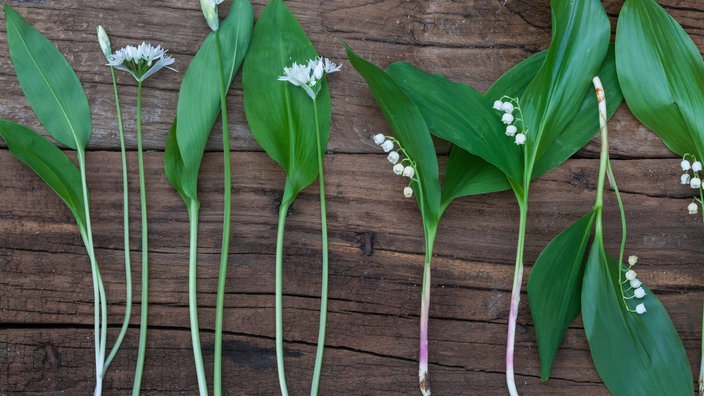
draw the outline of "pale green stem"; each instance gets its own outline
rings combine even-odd
[[[137,140],[140,196],[141,218],[142,256],[141,254],[142,266],[142,280],[141,307],[139,340],[137,364],[133,386],[133,395],[138,394],[140,389],[146,350],[146,342],[148,322],[148,225],[146,199],[146,192],[142,140],[141,101],[142,82],[139,80],[137,94]]]
[[[129,233],[129,206],[128,177],[124,131],[114,70],[111,66],[111,72],[116,106],[121,152],[123,184],[123,208],[124,252],[126,291],[126,297],[125,311],[122,326],[120,332],[112,349],[105,362],[104,373],[105,373],[115,356],[126,334],[129,324],[131,314],[132,300],[132,284]]]
[[[188,285],[189,295],[189,310],[191,333],[193,352],[200,396],[207,396],[208,392],[200,341],[199,328],[197,309],[197,290],[196,286],[197,280],[197,253],[198,231],[198,223],[199,201],[191,199],[188,204],[188,209],[190,228],[190,246],[188,275],[189,281]]]
[[[702,341],[701,353],[700,370],[698,382],[699,386],[699,390],[700,396],[704,394],[704,337]],[[704,332],[704,310],[703,308],[702,315],[702,328]]]
[[[429,376],[429,342],[428,338],[429,324],[430,290],[431,292],[431,265],[433,248],[436,231],[436,228],[431,228],[424,224],[425,242],[425,256],[423,272],[421,298],[421,310],[419,328],[419,370],[418,374],[420,391],[425,396],[431,396],[431,386]],[[419,195],[421,208],[423,204],[423,194],[419,184]]]
[[[216,302],[215,330],[214,349],[214,395],[219,396],[222,394],[222,343],[223,321],[224,299],[229,251],[231,220],[231,171],[230,148],[228,118],[226,102],[227,90],[222,63],[221,45],[220,41],[219,30],[214,30],[218,57],[218,66],[220,86],[220,103],[222,118],[224,178],[224,199],[223,230],[221,250],[221,257]]]
[[[323,154],[326,147],[322,147],[318,117],[317,101],[314,98],[313,102],[316,131],[317,153],[319,179],[321,224],[322,244],[322,269],[321,294],[318,343],[317,346],[316,357],[310,395],[314,396],[318,394],[319,383],[322,367],[325,339],[327,316],[328,284],[329,271],[328,252],[328,242],[326,212],[326,205],[324,181],[323,168]]]
[[[279,208],[279,214],[277,235],[276,250],[275,285],[275,325],[276,341],[275,339],[276,348],[277,368],[280,388],[282,396],[288,396],[284,365],[283,334],[283,295],[282,291],[283,275],[283,254],[284,232],[287,213],[292,199],[288,199],[288,195],[285,190],[284,197]],[[287,183],[285,189],[289,188]]]
[[[515,336],[523,273],[523,260],[525,244],[527,224],[528,200],[529,180],[525,185],[522,195],[516,192],[516,195],[519,207],[519,232],[518,236],[516,258],[510,305],[508,325],[506,355],[506,380],[510,395],[514,396],[518,395],[514,375],[514,362]]]

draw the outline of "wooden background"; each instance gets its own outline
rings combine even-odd
[[[417,395],[417,349],[423,250],[421,221],[415,201],[402,198],[403,182],[393,175],[384,154],[371,142],[372,134],[388,129],[363,80],[350,68],[337,38],[347,41],[360,55],[382,66],[401,59],[483,90],[515,63],[550,44],[550,13],[548,1],[526,0],[409,1],[395,0],[302,0],[286,2],[322,55],[344,64],[342,72],[330,77],[333,111],[331,136],[325,161],[328,198],[331,274],[327,346],[321,384],[322,395]],[[117,334],[125,304],[122,241],[122,197],[118,140],[110,76],[95,37],[95,27],[102,23],[110,34],[114,48],[147,41],[167,47],[181,73],[163,71],[144,82],[144,118],[150,234],[150,325],[143,394],[193,395],[197,391],[190,341],[187,301],[188,221],[183,203],[164,177],[162,161],[166,132],[173,120],[180,80],[207,31],[197,0],[150,1],[14,0],[8,2],[57,45],[77,71],[91,102],[95,131],[89,146],[88,167],[97,253],[110,302],[110,339]],[[54,194],[1,146],[0,165],[0,394],[90,394],[94,381],[93,298],[89,263],[71,214]],[[430,366],[433,389],[437,395],[505,394],[503,356],[519,214],[511,192],[463,198],[453,203],[441,222],[435,249],[430,314]],[[624,196],[629,227],[627,253],[639,255],[638,274],[661,298],[683,340],[692,368],[698,367],[704,291],[701,265],[704,231],[701,218],[685,213],[693,190],[679,185],[678,160],[652,133],[635,121],[624,104],[610,123],[613,165]],[[278,395],[274,348],[274,258],[277,206],[283,187],[283,174],[252,138],[243,115],[241,81],[238,75],[229,96],[234,169],[233,230],[225,312],[225,387],[231,395]],[[288,219],[285,248],[284,325],[288,382],[292,395],[308,393],[317,334],[320,278],[320,242],[316,183],[299,196]],[[545,244],[594,205],[598,142],[594,141],[572,159],[534,183],[530,205],[525,275]],[[524,292],[518,320],[516,376],[519,391],[526,395],[608,395],[593,367],[580,320],[571,326],[555,363],[552,380],[541,385],[534,330]],[[217,123],[205,155],[200,182],[202,205],[198,278],[200,320],[208,374],[212,368],[212,335],[222,210],[221,129]],[[106,394],[127,394],[131,386],[136,355],[139,302],[139,218],[134,129],[136,83],[123,72],[119,80],[130,150],[135,304],[129,334],[105,381]],[[0,27],[0,116],[43,131],[22,95],[8,59],[4,19]],[[661,2],[704,49],[704,5],[697,1],[666,0]],[[615,254],[620,237],[615,199],[607,195],[607,246]],[[610,0],[604,4],[614,22],[622,2]],[[253,1],[256,15],[264,8],[265,0]],[[442,162],[449,146],[437,145]]]

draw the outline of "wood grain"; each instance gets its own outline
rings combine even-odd
[[[174,112],[181,77],[207,30],[197,1],[8,1],[60,48],[77,71],[91,100],[95,128],[87,157],[97,254],[110,301],[110,338],[116,335],[125,306],[122,240],[122,197],[119,153],[110,78],[95,37],[95,25],[103,23],[116,47],[145,40],[165,45],[177,60],[178,73],[163,72],[146,81],[144,111],[150,241],[150,328],[143,394],[192,395],[197,389],[190,346],[187,299],[188,224],[184,204],[163,176],[162,149]],[[371,140],[371,134],[387,128],[362,79],[348,66],[330,78],[333,109],[331,140],[325,161],[331,265],[328,337],[320,394],[416,395],[418,319],[423,256],[422,226],[415,201],[402,198],[402,184]],[[89,394],[93,385],[92,292],[89,262],[69,211],[40,180],[2,148],[0,162],[0,394]],[[517,61],[550,45],[550,14],[546,1],[401,1],[287,1],[320,53],[344,63],[344,51],[335,38],[345,40],[361,55],[383,66],[400,59],[484,90]],[[451,205],[440,224],[435,250],[431,298],[430,359],[433,388],[438,395],[505,394],[503,356],[519,212],[509,192],[462,198]],[[699,361],[704,277],[701,268],[703,224],[685,211],[692,191],[679,185],[678,159],[623,106],[610,122],[613,165],[625,202],[629,229],[627,253],[639,255],[639,275],[664,302],[684,342],[693,371]],[[277,210],[283,187],[283,174],[252,139],[243,115],[241,85],[237,77],[229,96],[233,145],[233,229],[225,315],[225,387],[230,394],[262,395],[278,393],[274,351],[274,257]],[[305,394],[309,388],[317,333],[320,279],[320,246],[317,187],[311,186],[294,203],[287,220],[284,271],[286,363],[291,394]],[[594,205],[598,143],[597,139],[562,166],[533,184],[526,250],[527,273],[545,244]],[[593,366],[579,319],[568,330],[550,381],[541,385],[533,326],[525,293],[520,306],[516,364],[518,389],[524,395],[608,395]],[[204,160],[199,193],[202,201],[198,280],[200,315],[208,373],[212,368],[212,336],[221,229],[222,183],[219,125],[215,126]],[[8,58],[4,23],[0,25],[0,116],[42,130],[23,97]],[[137,343],[138,316],[135,312],[125,344],[105,379],[106,394],[126,394],[131,386]],[[703,49],[704,11],[696,1],[661,2],[684,26]],[[606,195],[606,248],[616,253],[620,238],[615,198]],[[135,83],[123,75],[118,79],[129,132],[133,130]],[[134,201],[130,209],[133,250],[139,247],[139,208]],[[131,194],[137,198],[136,154],[129,152]],[[621,3],[607,0],[605,7],[614,20]],[[139,250],[133,251],[134,278],[139,279]],[[438,142],[441,166],[448,146]],[[266,2],[254,1],[255,11],[259,15]],[[138,312],[140,287],[134,290]],[[134,134],[130,132],[129,146],[135,148]]]

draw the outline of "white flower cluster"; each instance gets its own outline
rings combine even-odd
[[[380,146],[388,154],[387,158],[393,165],[393,172],[397,175],[406,177],[413,181],[416,173],[416,166],[414,162],[408,158],[405,152],[400,146],[398,150],[394,150],[395,146],[394,142],[399,143],[394,139],[388,137],[380,133],[373,136],[374,143]],[[405,197],[409,198],[413,196],[413,190],[410,184],[404,188],[403,193]],[[402,153],[405,158],[400,158]]]
[[[323,76],[332,73],[337,72],[341,70],[341,65],[337,65],[333,63],[327,58],[317,57],[317,58],[309,60],[307,64],[299,64],[294,62],[291,67],[284,67],[284,75],[277,78],[281,81],[287,81],[296,86],[302,87],[311,99],[315,99],[321,88],[319,83]]]
[[[633,255],[628,257],[628,268],[625,272],[625,280],[622,281],[622,288],[628,283],[628,288],[623,292],[626,293],[632,290],[633,295],[629,297],[623,297],[626,299],[641,299],[645,297],[646,293],[642,286],[642,282],[637,277],[637,273],[632,268],[637,262],[637,256]],[[638,303],[632,311],[629,307],[629,311],[639,314],[643,314],[647,312],[644,303]]]
[[[503,113],[501,120],[506,126],[505,134],[510,137],[514,137],[516,145],[521,145],[525,144],[527,138],[524,130],[525,126],[523,120],[521,110],[517,98],[512,98],[504,96],[501,99],[494,101],[493,108],[498,111],[502,111]],[[523,125],[523,129],[519,131],[518,127],[515,125],[519,122]],[[514,117],[514,110],[518,113],[518,117]]]
[[[682,185],[688,185],[693,189],[701,190],[703,186],[699,173],[702,171],[703,167],[701,162],[697,160],[695,156],[691,154],[685,154],[679,165],[684,173],[681,176],[680,181]],[[701,201],[696,198],[687,206],[688,214],[698,214],[698,204],[694,201]],[[687,158],[692,158],[692,163],[691,161]]]
[[[137,81],[142,81],[156,72],[165,67],[171,70],[176,71],[176,70],[168,66],[174,63],[174,59],[166,54],[167,50],[162,49],[160,45],[155,47],[150,44],[144,42],[137,47],[129,45],[120,49],[109,56],[107,65],[117,69],[129,72]]]

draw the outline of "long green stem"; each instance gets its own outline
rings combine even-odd
[[[190,247],[188,272],[189,310],[192,345],[200,396],[207,396],[208,392],[200,341],[199,328],[197,309],[197,257],[198,225],[199,201],[190,198],[188,206],[188,210],[190,227]]]
[[[280,388],[282,396],[288,396],[284,365],[283,336],[283,294],[282,289],[283,279],[283,255],[284,233],[286,218],[288,210],[292,201],[284,191],[284,198],[279,206],[279,211],[276,250],[275,285],[275,316],[276,348],[277,368]],[[287,183],[285,189],[289,188]]]
[[[137,140],[140,194],[142,254],[141,256],[142,264],[142,274],[141,278],[142,282],[140,328],[137,364],[133,386],[133,394],[139,394],[146,351],[146,342],[148,322],[148,225],[146,199],[146,189],[143,154],[142,141],[141,100],[142,82],[139,80],[137,94]]]
[[[314,113],[316,129],[317,155],[318,165],[320,200],[321,229],[322,239],[322,271],[319,328],[315,365],[310,394],[314,396],[318,394],[319,383],[322,367],[325,340],[327,317],[328,284],[329,272],[328,249],[328,239],[326,213],[326,205],[323,166],[323,154],[325,150],[322,144],[318,119],[318,110],[316,100],[313,100]]]
[[[424,224],[425,244],[425,255],[422,284],[421,301],[421,310],[419,328],[420,326],[419,337],[419,389],[424,396],[431,396],[431,387],[429,375],[429,342],[428,338],[429,322],[430,291],[431,289],[431,265],[436,228],[431,228]],[[422,207],[423,195],[421,188],[419,188],[419,195]]]
[[[222,394],[222,340],[225,285],[227,276],[227,269],[229,254],[230,231],[231,225],[231,170],[230,149],[228,116],[226,103],[227,89],[222,63],[221,45],[220,41],[219,30],[214,30],[218,57],[218,68],[219,74],[223,140],[224,192],[223,231],[222,239],[221,254],[216,303],[215,331],[214,350],[214,395],[219,396]]]
[[[127,163],[123,124],[115,75],[113,67],[110,67],[111,72],[116,106],[121,152],[123,184],[123,221],[125,276],[125,280],[126,284],[125,289],[126,297],[125,311],[120,332],[113,347],[106,360],[103,372],[105,373],[115,356],[126,334],[128,328],[131,315],[132,301],[132,288],[131,265],[130,251],[129,228],[129,195]]]
[[[518,394],[515,383],[514,372],[514,361],[515,337],[518,309],[520,301],[520,293],[522,284],[523,268],[523,260],[525,245],[527,222],[529,181],[527,181],[522,195],[516,194],[519,207],[519,231],[517,245],[516,258],[510,305],[508,325],[506,355],[506,379],[510,395],[514,396]]]

